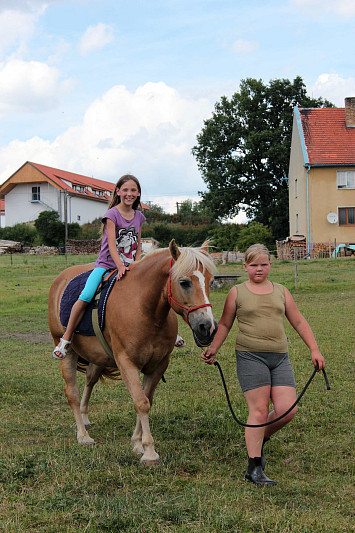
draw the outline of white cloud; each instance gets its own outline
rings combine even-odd
[[[322,97],[326,98],[338,107],[344,107],[344,98],[351,96],[355,96],[355,78],[349,78],[345,79],[341,77],[336,73],[324,73],[319,75],[314,85],[309,88],[310,94],[314,97]]]
[[[240,39],[234,41],[231,46],[232,51],[239,54],[247,54],[255,52],[259,48],[258,43],[251,41],[244,40]]]
[[[79,43],[79,51],[84,55],[89,53],[94,52],[103,48],[114,41],[114,31],[113,26],[104,24],[99,22],[96,26],[89,26],[82,37]]]
[[[15,141],[0,150],[0,183],[8,178],[20,165],[29,160],[115,182],[119,176],[128,171],[136,174],[142,182],[143,193],[150,201],[157,197],[167,196],[192,197],[205,188],[197,169],[196,163],[191,153],[191,148],[196,142],[196,134],[200,132],[204,120],[210,116],[213,106],[207,99],[186,99],[174,89],[161,82],[156,84],[150,82],[140,87],[134,92],[129,91],[123,86],[115,86],[89,106],[85,114],[82,124],[71,128],[51,142],[36,138],[23,142]]]
[[[295,5],[298,8],[302,9],[303,13],[302,14],[308,13],[316,15],[333,14],[346,18],[355,16],[355,4],[354,0],[291,0],[291,3]]]
[[[0,12],[0,26],[1,30],[0,35],[0,54],[2,54],[14,46],[18,46],[23,47],[26,42],[30,39],[34,32],[36,23],[39,16],[43,13],[43,9],[41,8],[33,13],[27,13],[11,10],[7,10]]]
[[[70,80],[60,81],[61,74],[59,70],[40,62],[34,61],[27,62],[16,59],[11,59],[5,63],[0,64],[0,114],[14,111],[41,112],[47,110],[56,106],[59,101],[61,93],[67,90],[70,85]]]

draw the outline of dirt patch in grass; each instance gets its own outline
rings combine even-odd
[[[7,340],[11,339],[18,340],[25,342],[37,343],[52,342],[52,338],[49,332],[37,332],[25,333],[14,332],[10,333],[0,333],[0,340]]]

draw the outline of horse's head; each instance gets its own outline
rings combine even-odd
[[[169,248],[172,257],[169,275],[169,302],[174,311],[181,315],[191,328],[193,332],[195,343],[201,347],[208,346],[212,341],[217,330],[217,324],[213,316],[211,305],[209,299],[209,290],[213,275],[217,270],[205,247],[197,248],[180,248],[176,245],[175,240],[171,240]]]

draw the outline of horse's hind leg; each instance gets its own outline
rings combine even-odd
[[[69,404],[73,412],[76,423],[77,431],[77,439],[79,444],[88,445],[94,445],[94,440],[89,435],[85,427],[82,416],[80,412],[80,393],[77,381],[77,364],[78,356],[70,349],[65,359],[61,361],[61,368],[63,377],[65,381],[65,393]]]
[[[91,426],[88,416],[89,407],[89,403],[92,392],[95,385],[99,379],[104,369],[93,363],[89,363],[86,370],[86,382],[83,393],[80,405],[80,410],[83,422],[87,431]]]

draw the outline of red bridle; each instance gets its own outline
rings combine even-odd
[[[189,316],[190,312],[194,311],[201,308],[208,307],[212,307],[211,303],[209,303],[197,306],[191,307],[187,307],[176,301],[172,296],[171,288],[171,284],[172,268],[173,258],[171,258],[169,272],[168,296],[168,298],[170,306],[171,306],[171,301],[175,303],[178,306],[186,310],[187,310],[187,321],[189,324]]]

